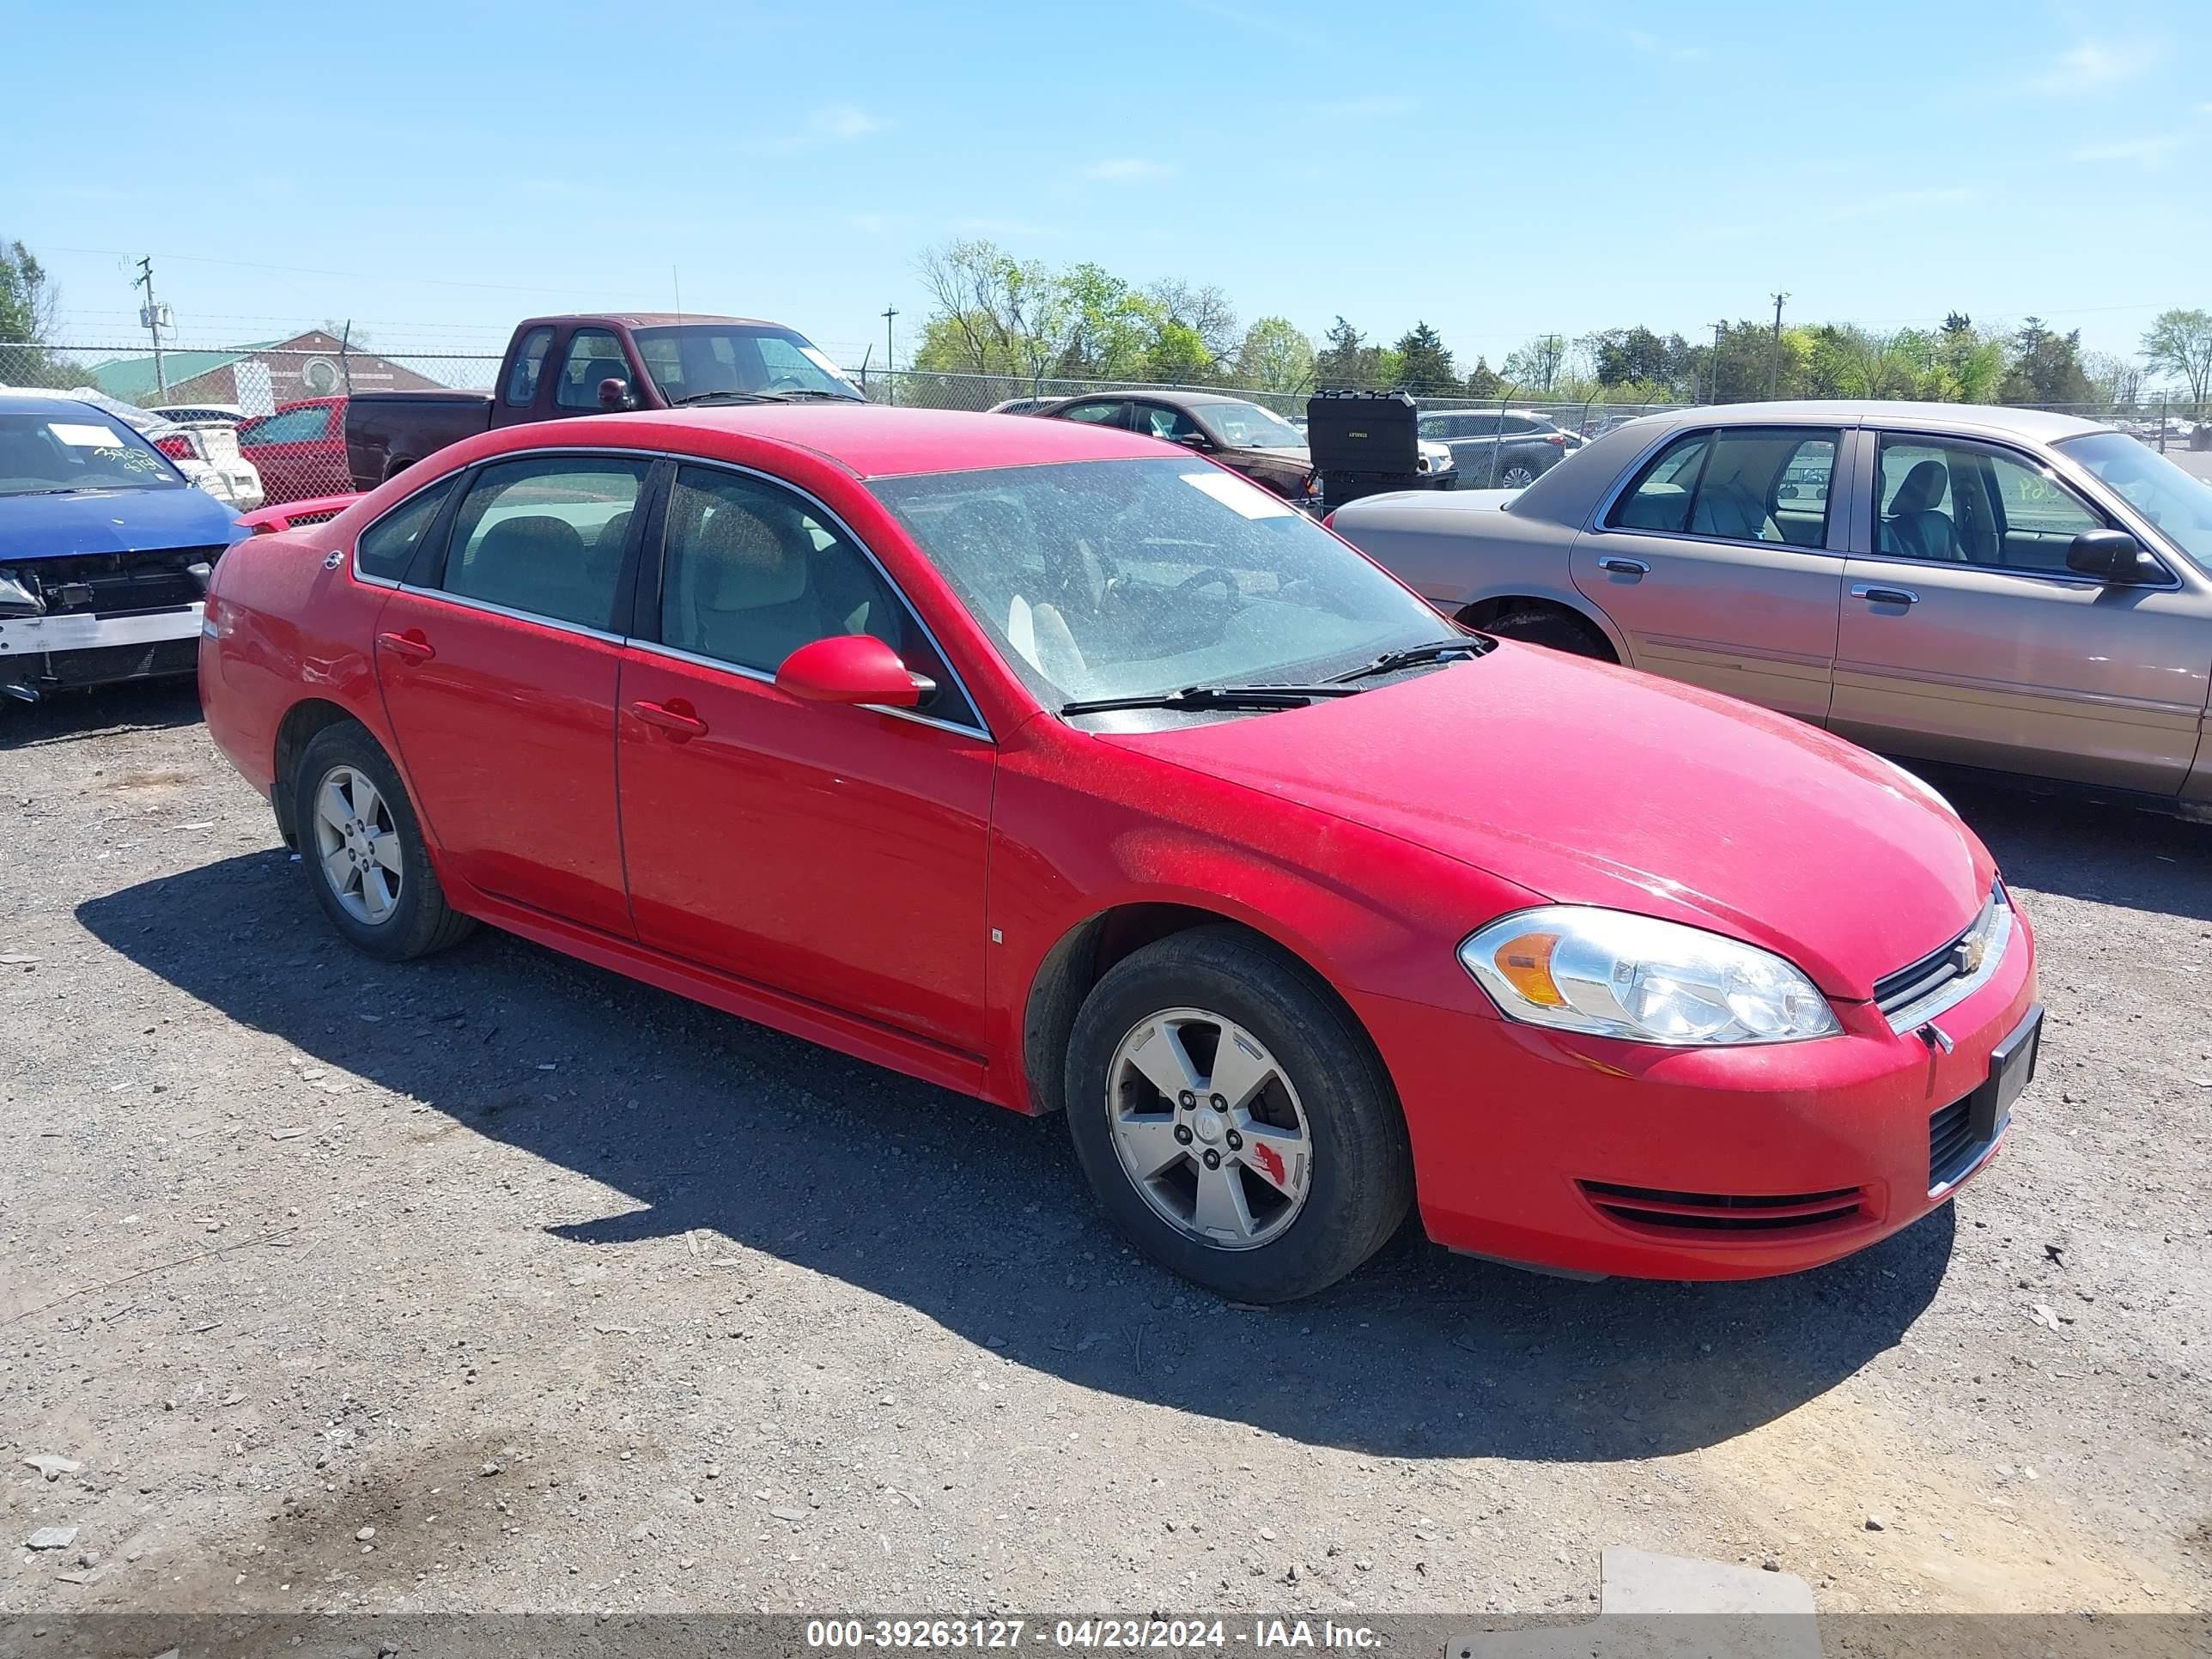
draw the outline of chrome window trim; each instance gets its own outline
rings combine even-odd
[[[1893,438],[1931,447],[1948,443],[1996,453],[2045,477],[2109,520],[2125,520],[2114,527],[2129,528],[2148,551],[2164,538],[2147,536],[2132,513],[2115,513],[2112,495],[2092,474],[2084,481],[2072,474],[2082,471],[2066,460],[2067,473],[2058,471],[2054,462],[2065,460],[2054,446],[2048,455],[1998,439],[1950,431],[1875,425],[1865,428],[1870,441],[1868,462],[1869,495],[1869,552],[1853,557],[1898,562],[1936,570],[1954,569],[2057,581],[2080,587],[2101,588],[2113,585],[2066,571],[2041,571],[2002,565],[1984,565],[1965,561],[1931,560],[1879,551],[1881,454],[1884,439]],[[2165,558],[2159,560],[2166,581],[2124,584],[2132,592],[2175,592],[2185,586]]]
[[[1991,908],[1990,936],[1980,966],[1972,974],[1947,981],[1923,997],[1887,1016],[1892,1029],[1899,1036],[1909,1035],[1982,989],[1994,977],[2006,955],[2014,933],[2014,914],[2008,896]]]
[[[524,611],[444,589],[401,583],[393,585],[401,592],[415,596],[441,601],[459,608],[529,623],[617,646],[629,642],[623,635],[565,619]]]
[[[911,599],[866,541],[830,507],[808,490],[787,479],[744,464],[698,457],[671,454],[679,465],[687,465],[738,474],[785,490],[804,501],[862,553],[895,600],[906,611],[945,666],[963,701],[975,714],[975,725],[923,715],[915,711],[884,708],[885,712],[975,735],[995,744],[980,705],[969,690],[955,661]],[[656,563],[665,583],[668,536],[664,520],[660,556]],[[721,665],[754,676],[764,672],[725,662]],[[657,617],[660,594],[652,595]],[[700,658],[706,665],[714,665],[718,659]],[[672,495],[678,480],[672,477],[668,488]],[[773,684],[773,672],[763,676]]]

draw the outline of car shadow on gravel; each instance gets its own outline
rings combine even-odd
[[[2125,798],[2100,798],[2091,791],[1909,763],[1940,789],[1989,846],[2008,880],[2022,888],[2099,903],[2212,921],[2212,826],[2148,810]]]
[[[410,1097],[441,1115],[374,1117],[368,1133],[388,1139],[423,1121],[505,1143],[619,1191],[631,1202],[547,1228],[580,1256],[701,1230],[917,1310],[959,1335],[1078,1385],[1316,1444],[1398,1457],[1485,1455],[1547,1461],[1624,1460],[1711,1446],[1777,1418],[1827,1390],[1900,1339],[1938,1291],[1954,1243],[1951,1208],[1832,1267],[1790,1279],[1704,1285],[1551,1279],[1446,1254],[1408,1225],[1369,1267],[1322,1296],[1279,1310],[1240,1310],[1191,1290],[1121,1248],[1085,1192],[1060,1122],[1023,1118],[837,1055],[488,930],[447,955],[400,967],[366,960],[331,935],[288,855],[271,850],[152,880],[82,904],[76,914],[98,940],[228,1018]]]
[[[198,723],[202,717],[196,684],[188,678],[167,678],[55,694],[32,706],[9,700],[0,702],[0,750],[27,748],[133,732],[169,729]]]

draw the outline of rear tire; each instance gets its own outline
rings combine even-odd
[[[1538,471],[1528,461],[1516,459],[1505,462],[1501,467],[1497,488],[1504,489],[1524,489],[1534,483],[1539,475]]]
[[[1474,625],[1481,632],[1593,659],[1610,662],[1618,660],[1607,642],[1589,625],[1564,611],[1529,606],[1509,612],[1489,622]]]
[[[1233,1301],[1269,1304],[1312,1294],[1355,1270],[1393,1234],[1411,1205],[1415,1184],[1407,1133],[1391,1081],[1366,1036],[1311,971],[1242,929],[1221,925],[1172,935],[1129,955],[1102,977],[1078,1013],[1065,1065],[1066,1112],[1078,1158],[1103,1209],[1133,1245],[1162,1267]],[[1188,1061],[1189,1104],[1151,1082],[1156,1072],[1171,1083]]]
[[[295,835],[311,889],[332,925],[356,948],[383,961],[404,961],[449,948],[473,931],[475,921],[450,908],[429,861],[420,824],[395,769],[369,732],[357,722],[344,720],[318,731],[302,752],[293,783]]]

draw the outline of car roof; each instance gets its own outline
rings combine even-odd
[[[981,412],[840,403],[779,405],[769,404],[629,412],[502,429],[511,434],[534,435],[539,442],[608,441],[649,447],[688,439],[705,458],[720,453],[721,441],[736,436],[810,453],[860,478],[1125,458],[1158,458],[1187,453],[1163,442],[1116,428],[1053,420],[1011,420]]]
[[[516,331],[543,325],[614,325],[632,328],[686,325],[731,325],[794,331],[786,324],[768,320],[718,314],[673,312],[604,313],[555,314],[526,319],[516,325]]]
[[[1142,400],[1188,408],[1250,404],[1251,398],[1232,393],[1153,387],[1120,387],[1053,398],[1054,406],[1115,400]]]
[[[115,412],[84,399],[40,389],[0,387],[0,401],[13,409],[25,409],[64,417],[88,413],[112,414]]]

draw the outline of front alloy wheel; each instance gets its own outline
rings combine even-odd
[[[1109,1110],[1115,1148],[1124,1172],[1156,1214],[1170,1226],[1200,1243],[1221,1249],[1245,1249],[1267,1244],[1289,1228],[1303,1206],[1313,1175],[1313,1140],[1297,1094],[1281,1066],[1258,1037],[1224,1017],[1200,1008],[1174,1008],[1152,1015],[1133,1028],[1118,1045],[1109,1069]]]
[[[405,867],[398,833],[390,807],[372,780],[351,766],[339,765],[325,773],[315,792],[315,834],[323,876],[337,903],[355,920],[368,926],[380,926],[396,913],[402,894]]]

